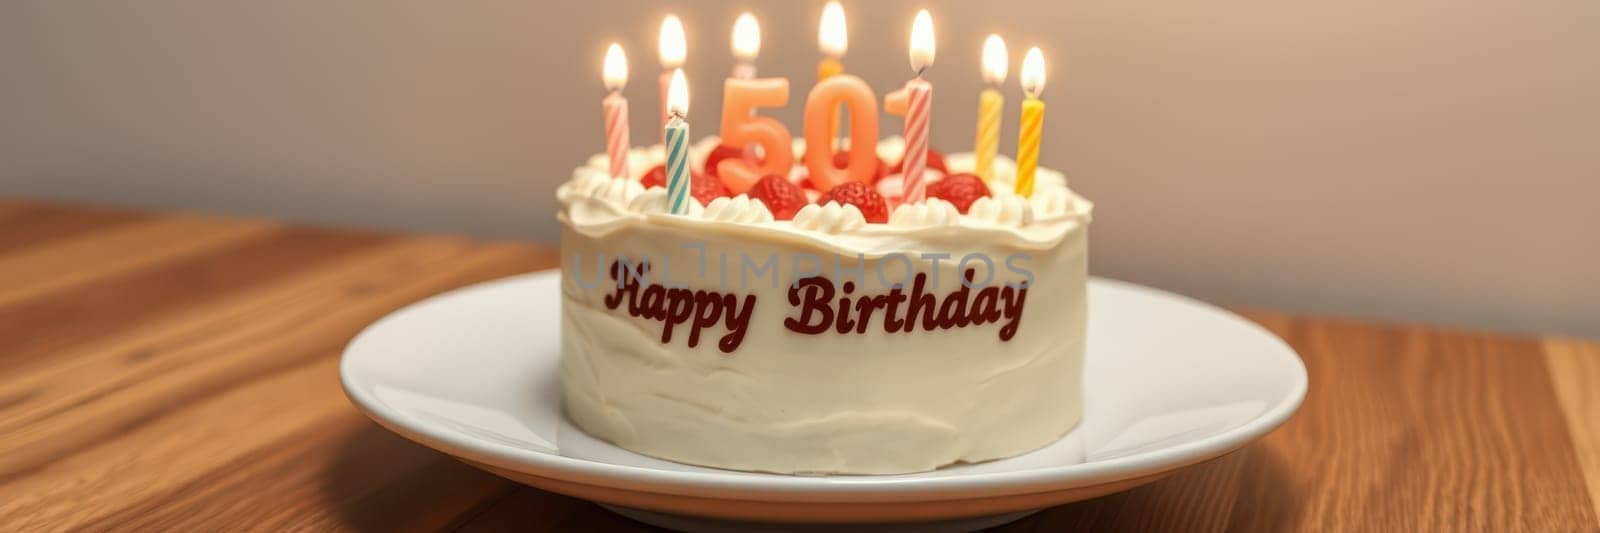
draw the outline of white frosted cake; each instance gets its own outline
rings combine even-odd
[[[1087,231],[1092,205],[1071,191],[1061,173],[1039,168],[1031,198],[1012,194],[1014,165],[1002,156],[987,183],[970,176],[972,156],[954,153],[944,162],[951,176],[930,169],[927,201],[900,204],[895,175],[883,176],[872,188],[885,194],[865,203],[808,190],[805,169],[798,166],[783,184],[761,184],[741,196],[698,187],[688,214],[668,214],[666,190],[645,174],[665,158],[658,146],[629,153],[631,176],[612,178],[605,155],[598,155],[559,188],[563,275],[562,372],[566,412],[582,430],[640,454],[696,465],[774,473],[865,474],[906,473],[1015,456],[1053,443],[1076,425],[1082,414],[1082,365],[1085,342]],[[768,185],[803,190],[806,205],[774,206]],[[718,140],[710,137],[693,146],[689,165],[703,170]],[[903,143],[892,137],[877,146],[885,169],[897,165]],[[985,187],[973,195],[970,182]]]

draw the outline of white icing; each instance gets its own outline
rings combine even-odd
[[[743,194],[731,198],[725,197],[714,199],[704,210],[703,218],[716,221],[749,224],[769,223],[775,220],[771,212],[762,202],[755,200]]]
[[[653,187],[638,194],[628,205],[628,210],[642,214],[669,214],[666,188],[660,187]],[[704,209],[698,201],[690,201],[688,207],[688,216],[699,218],[703,215]]]
[[[901,204],[891,215],[889,221],[890,226],[911,227],[946,226],[959,224],[961,216],[958,209],[952,204],[944,200],[936,198],[928,198],[923,202],[911,204]]]
[[[989,224],[1014,227],[1027,226],[1033,222],[1033,209],[1028,200],[1008,192],[995,192],[991,196],[979,198],[970,205],[966,215],[967,219]]]
[[[1045,187],[1036,189],[1029,202],[1035,215],[1041,217],[1049,217],[1069,215],[1075,208],[1073,201],[1073,195],[1066,187]]]
[[[627,208],[634,198],[644,192],[644,188],[639,181],[625,178],[608,178],[591,190],[589,195],[592,199],[609,202],[620,208]]]
[[[847,204],[843,205],[830,201],[825,205],[809,204],[796,213],[793,219],[794,227],[831,234],[837,234],[856,230],[865,225],[866,221],[863,215],[856,206]]]

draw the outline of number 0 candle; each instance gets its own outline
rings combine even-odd
[[[1026,54],[1022,63],[1020,78],[1022,87],[1026,96],[1021,108],[1015,192],[1019,196],[1030,197],[1033,191],[1037,166],[1045,105],[1038,97],[1045,84],[1045,66],[1041,51],[1036,47],[1032,47]]]
[[[928,149],[932,93],[932,86],[924,77],[925,70],[933,63],[935,52],[932,20],[927,10],[920,10],[915,17],[911,35],[910,63],[917,76],[905,85],[907,104],[905,114],[904,135],[906,144],[903,163],[904,201],[908,203],[921,202],[925,196],[925,172]]]
[[[664,130],[666,149],[666,162],[668,206],[672,214],[687,214],[689,207],[688,202],[695,201],[690,197],[691,183],[691,173],[687,162],[689,129],[686,119],[689,101],[687,83],[682,70],[678,69],[671,74],[667,100],[667,107],[670,115]]]
[[[976,136],[974,149],[976,161],[975,172],[984,181],[992,180],[993,162],[997,154],[1002,118],[1004,99],[998,88],[1004,82],[1008,68],[1008,56],[1004,41],[997,35],[990,34],[985,41],[982,50],[982,74],[989,87],[980,93]]]
[[[608,92],[602,103],[607,141],[607,150],[610,161],[609,171],[613,178],[625,178],[629,176],[628,166],[629,134],[627,100],[621,94],[622,88],[626,85],[628,73],[626,58],[620,45],[613,43],[608,47],[603,66],[603,80]]]

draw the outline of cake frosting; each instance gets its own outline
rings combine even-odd
[[[566,412],[582,430],[638,453],[685,463],[749,471],[827,474],[887,474],[925,471],[956,463],[1006,458],[1045,446],[1068,432],[1081,419],[1088,223],[1093,205],[1070,190],[1063,174],[1040,168],[1031,198],[1011,194],[1014,165],[1002,156],[996,160],[990,196],[973,201],[965,214],[941,198],[894,206],[887,223],[868,223],[857,206],[832,202],[806,205],[789,220],[777,220],[761,201],[742,195],[692,204],[688,214],[668,214],[664,188],[641,186],[640,177],[665,157],[659,145],[629,152],[630,177],[611,178],[603,153],[582,166],[557,190],[563,259],[562,370]],[[692,146],[689,163],[699,169],[718,140],[712,136]],[[897,162],[904,143],[892,137],[877,145],[881,160]],[[945,161],[951,173],[971,172],[971,154],[950,154]],[[799,166],[789,179],[806,179]],[[796,140],[796,160],[805,146]]]

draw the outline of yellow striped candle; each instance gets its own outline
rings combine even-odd
[[[1045,81],[1044,65],[1042,54],[1035,46],[1028,51],[1022,63],[1021,80],[1024,91],[1027,95],[1021,107],[1015,191],[1018,196],[1030,197],[1033,192],[1038,159],[1045,105],[1038,97],[1039,92],[1043,89]]]
[[[998,35],[991,35],[985,40],[982,57],[982,72],[985,79],[991,86],[980,93],[978,118],[974,150],[976,160],[975,173],[986,182],[992,179],[994,159],[997,155],[1004,103],[1004,96],[995,88],[1003,83],[1007,73],[1008,59],[1004,42]]]

